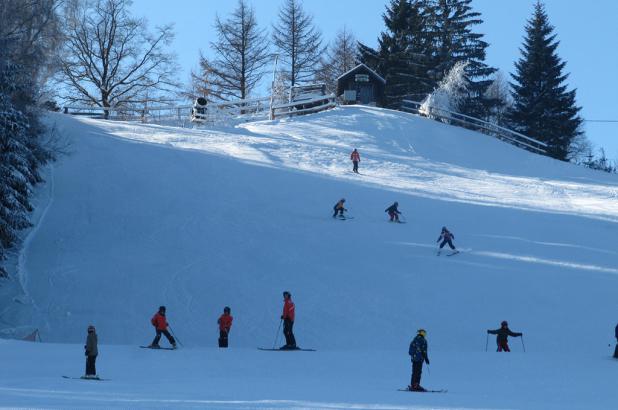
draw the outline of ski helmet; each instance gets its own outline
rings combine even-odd
[[[417,333],[422,336],[425,337],[426,335],[426,330],[425,330],[421,328],[421,329],[418,330]]]
[[[94,332],[95,331],[95,327],[93,325],[89,325],[88,328],[88,332],[92,332],[90,331]]]
[[[224,308],[224,312],[230,313],[231,311],[230,307],[226,306]]]
[[[288,291],[284,291],[283,294],[284,297],[291,297],[291,293]]]
[[[166,311],[166,307],[164,306],[160,306],[159,308],[159,312],[164,312]]]
[[[345,198],[343,198],[339,201],[344,202],[346,201]]]
[[[502,327],[508,326],[508,322],[506,321],[502,321],[501,324]]]
[[[395,206],[398,206],[398,202],[396,200],[394,203]]]

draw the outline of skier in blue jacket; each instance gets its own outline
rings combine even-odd
[[[423,329],[419,329],[416,336],[411,343],[409,349],[409,355],[411,356],[412,364],[412,372],[410,390],[423,392],[426,391],[420,384],[423,362],[429,365],[429,361],[427,352],[428,346],[425,337],[427,332]]]

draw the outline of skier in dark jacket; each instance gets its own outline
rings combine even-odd
[[[390,222],[400,222],[399,219],[399,215],[403,212],[398,211],[398,202],[394,202],[391,206],[386,209],[385,212],[387,212],[390,218]]]
[[[153,316],[151,320],[151,324],[155,327],[156,335],[152,343],[149,347],[154,348],[160,348],[159,343],[161,338],[161,334],[165,335],[168,340],[174,349],[176,348],[176,342],[173,336],[169,333],[168,328],[169,324],[166,318],[166,306],[160,306],[158,312]]]
[[[419,329],[417,335],[410,344],[409,351],[409,355],[411,356],[412,366],[412,371],[411,382],[409,389],[413,391],[427,391],[420,385],[423,362],[429,365],[429,361],[427,351],[428,348],[426,338],[425,340],[426,332],[424,329]]]
[[[228,348],[228,337],[232,326],[233,318],[231,315],[231,308],[226,306],[223,313],[220,317],[217,322],[219,326],[220,335],[218,341],[220,348]]]
[[[517,337],[521,337],[524,333],[513,332],[509,329],[507,321],[501,321],[501,328],[494,330],[487,330],[487,333],[490,334],[497,335],[497,340],[496,338],[498,348],[497,349],[498,352],[504,351],[505,352],[510,352],[510,349],[508,345],[508,336]]]
[[[344,197],[337,202],[333,208],[334,210],[333,218],[337,217],[338,214],[340,218],[344,218],[344,211],[348,210],[344,207],[345,201]]]
[[[440,244],[438,253],[439,255],[441,250],[447,243],[451,249],[456,252],[456,249],[452,242],[454,238],[454,236],[447,228],[443,226],[441,232],[440,236],[436,242],[438,242],[442,241],[443,242]]]
[[[86,345],[84,346],[86,359],[86,370],[84,378],[99,378],[96,374],[96,359],[98,355],[98,340],[95,328],[92,324],[88,328],[88,332],[86,341]]]

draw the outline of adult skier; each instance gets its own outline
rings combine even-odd
[[[390,218],[390,222],[400,222],[399,220],[399,216],[402,212],[401,213],[398,209],[398,202],[394,202],[391,206],[386,209],[385,212],[387,212]]]
[[[293,331],[293,327],[295,318],[295,305],[291,298],[291,293],[288,291],[284,291],[283,294],[284,301],[283,312],[281,318],[283,321],[283,332],[286,340],[286,344],[280,348],[283,350],[291,350],[298,349]]]
[[[334,210],[333,218],[336,218],[338,214],[341,218],[344,218],[344,214],[343,216],[344,211],[348,210],[344,207],[345,201],[344,197],[337,202],[333,208]]]
[[[358,173],[358,165],[360,161],[360,155],[356,148],[355,148],[351,154],[350,158],[353,163],[353,172]]]
[[[223,313],[219,318],[217,322],[219,326],[220,335],[218,340],[220,348],[228,348],[228,338],[229,334],[232,324],[233,318],[230,313],[231,313],[230,307],[225,306]]]
[[[448,244],[451,249],[455,252],[457,252],[455,247],[452,242],[453,238],[454,240],[454,235],[444,226],[443,225],[440,236],[436,242],[438,242],[442,241],[442,242],[439,247],[438,254],[439,255],[443,247],[447,244]]]
[[[426,331],[420,328],[417,332],[417,336],[413,339],[409,347],[409,355],[411,356],[412,366],[412,371],[411,382],[409,389],[413,391],[427,391],[420,385],[423,362],[429,365],[429,361],[427,352],[428,346],[426,339]]]
[[[508,345],[508,336],[517,337],[522,337],[523,333],[516,332],[512,332],[508,327],[508,321],[502,321],[500,329],[492,330],[487,330],[487,333],[490,334],[497,335],[496,341],[497,343],[497,351],[500,352],[504,351],[505,352],[510,352],[510,349]]]
[[[95,328],[92,324],[87,329],[87,337],[85,347],[84,345],[86,360],[86,370],[84,378],[99,378],[96,374],[96,359],[98,355],[98,340]]]
[[[155,327],[156,331],[156,335],[152,343],[149,347],[154,348],[160,348],[159,343],[161,338],[161,334],[165,335],[171,345],[175,350],[176,346],[176,342],[173,336],[169,333],[168,328],[169,324],[166,318],[166,306],[160,306],[158,312],[153,316],[151,320],[151,324]]]

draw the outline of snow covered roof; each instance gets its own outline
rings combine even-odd
[[[364,68],[368,71],[376,78],[385,84],[386,82],[387,81],[373,70],[371,69],[366,65],[362,63],[358,64],[358,65],[339,76],[336,80],[338,81],[342,78],[352,73],[360,68]]]

